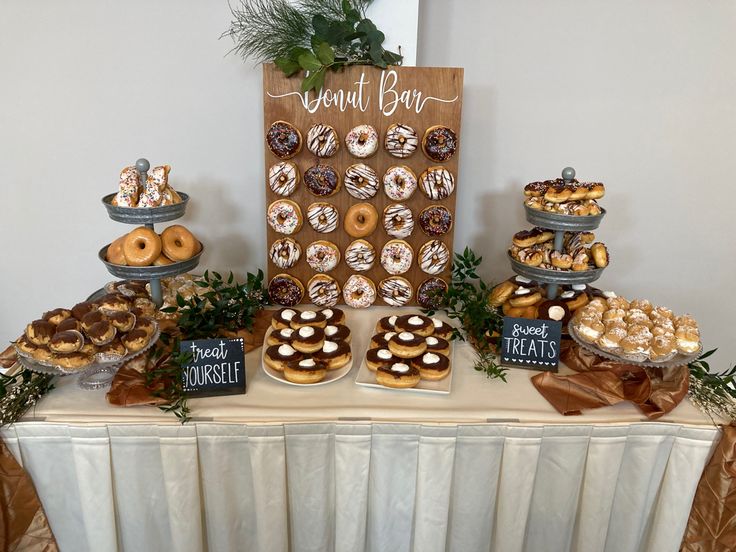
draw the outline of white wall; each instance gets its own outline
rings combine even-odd
[[[511,274],[503,254],[513,232],[525,226],[519,188],[529,180],[553,177],[568,163],[576,167],[581,178],[604,180],[609,192],[603,203],[609,211],[599,235],[609,245],[613,261],[601,284],[630,296],[641,295],[695,314],[702,323],[706,344],[723,348],[715,363],[721,369],[736,358],[732,318],[736,303],[732,289],[736,250],[730,218],[733,176],[736,172],[736,70],[731,58],[736,50],[736,5],[728,0],[577,1],[516,0],[512,2],[423,0],[420,7],[418,64],[464,66],[466,78],[456,248],[469,244],[486,257],[485,276],[501,278]],[[109,220],[98,199],[116,188],[118,169],[141,156],[173,166],[172,184],[194,196],[184,221],[206,243],[205,266],[240,273],[264,265],[262,120],[260,69],[225,54],[231,43],[217,39],[230,20],[226,1],[4,0],[0,15],[0,250],[5,256],[0,277],[0,340],[17,337],[24,323],[49,308],[72,304],[111,278],[96,257],[98,249],[127,229]]]

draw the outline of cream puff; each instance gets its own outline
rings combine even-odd
[[[589,343],[594,343],[598,340],[605,330],[603,323],[596,319],[585,317],[577,321],[575,327],[580,338]]]
[[[393,388],[411,388],[416,386],[420,381],[421,377],[418,369],[411,366],[403,361],[398,363],[382,365],[376,370],[376,381],[381,385]]]
[[[127,350],[120,339],[116,338],[107,344],[100,347],[96,347],[95,353],[100,355],[107,360],[110,359],[115,359],[123,357],[127,354]]]
[[[36,320],[26,325],[25,335],[32,344],[37,345],[47,345],[56,332],[56,326],[50,322],[43,320]]]
[[[292,344],[293,348],[302,353],[310,354],[321,350],[325,340],[325,331],[321,328],[309,326],[303,326],[296,331],[293,335]]]
[[[48,346],[53,353],[70,353],[78,351],[81,349],[84,343],[84,338],[82,334],[77,331],[71,330],[58,332],[50,339]]]
[[[324,363],[329,371],[339,369],[345,366],[351,361],[352,357],[350,346],[346,342],[340,341],[333,341],[325,340],[322,349],[313,354],[313,358]]]
[[[77,331],[81,333],[82,329],[80,321],[75,318],[71,317],[64,320],[57,325],[56,330],[57,332],[68,331]]]
[[[132,305],[130,299],[121,293],[111,293],[104,296],[98,300],[99,309],[105,311],[128,311]]]
[[[120,332],[129,332],[135,325],[136,321],[136,317],[133,313],[126,311],[114,311],[109,314],[108,318],[111,324]]]
[[[301,384],[310,384],[317,383],[325,378],[327,371],[325,363],[316,360],[312,358],[304,358],[304,359],[286,364],[283,372],[286,379],[291,382]]]
[[[101,312],[96,310],[88,313],[83,316],[80,321],[83,330],[85,333],[95,324],[107,320],[106,316]]]
[[[62,322],[72,316],[72,314],[70,310],[62,308],[58,308],[47,312],[43,315],[42,319],[53,324],[58,326]]]
[[[401,332],[391,337],[388,341],[388,348],[395,356],[405,359],[414,358],[422,354],[426,351],[427,345],[425,337],[408,332]]]
[[[678,351],[684,354],[691,354],[697,352],[700,347],[700,337],[698,329],[695,327],[685,326],[681,326],[676,329],[675,335]]]
[[[398,317],[395,323],[396,331],[403,332],[408,332],[421,337],[426,337],[434,333],[434,325],[431,318],[417,314],[412,315],[406,315]]]
[[[421,379],[432,381],[437,381],[445,378],[450,372],[450,363],[448,357],[437,353],[428,352],[420,356],[411,360],[410,365],[414,368],[418,369],[420,374]]]
[[[264,354],[264,361],[267,366],[279,372],[283,372],[288,363],[300,361],[304,358],[304,355],[295,349],[290,344],[284,344],[268,346]]]
[[[673,358],[677,353],[677,338],[672,334],[663,334],[654,336],[651,342],[651,348],[649,354],[649,359],[653,362],[665,362]]]
[[[380,366],[393,364],[402,361],[397,357],[387,348],[371,348],[366,353],[366,365],[370,370],[375,372]]]
[[[102,321],[95,323],[86,330],[86,334],[92,343],[99,346],[109,343],[115,336],[117,332],[116,328],[107,320],[102,320]]]
[[[290,323],[291,328],[298,330],[300,328],[307,326],[311,326],[323,328],[327,325],[326,317],[323,313],[310,310],[303,310],[305,311],[298,312],[291,318]]]
[[[133,330],[140,330],[145,332],[149,337],[153,336],[156,330],[156,326],[153,320],[147,317],[143,316],[144,317],[137,317],[136,323]]]
[[[66,353],[56,353],[51,355],[50,361],[56,365],[68,370],[76,371],[87,367],[92,361],[92,357],[81,352],[77,351],[78,352]]]
[[[151,335],[143,329],[133,329],[133,330],[122,336],[121,341],[129,353],[135,353],[145,348],[149,343],[151,339]]]

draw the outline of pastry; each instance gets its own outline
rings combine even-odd
[[[375,329],[376,333],[381,333],[395,331],[395,325],[398,315],[393,315],[380,318],[376,324]]]
[[[412,211],[406,206],[402,204],[396,203],[388,205],[384,210],[383,217],[383,224],[387,234],[394,238],[404,239],[411,235],[414,228],[414,221]]]
[[[125,312],[129,311],[132,305],[132,301],[127,297],[121,293],[109,293],[97,300],[98,304],[98,308],[106,314],[113,312]]]
[[[288,237],[277,239],[271,246],[269,252],[269,258],[279,269],[287,269],[293,267],[299,259],[301,255],[301,246],[294,240]]]
[[[652,312],[654,307],[650,301],[646,299],[635,299],[630,302],[628,309],[632,310],[636,310],[640,311],[648,316]]]
[[[322,362],[317,361],[312,358],[306,358],[299,361],[295,361],[287,364],[284,370],[284,376],[289,382],[300,384],[312,384],[317,383],[325,378],[327,370],[326,365]]]
[[[417,179],[415,174],[409,167],[401,165],[402,166],[392,166],[386,171],[383,177],[383,184],[386,195],[391,199],[395,201],[405,201],[411,198],[417,187]]]
[[[375,372],[380,366],[391,365],[402,361],[386,348],[371,348],[366,353],[366,365],[368,369]]]
[[[397,332],[392,331],[390,332],[385,332],[376,334],[372,336],[370,344],[370,348],[388,348],[388,342]]]
[[[93,344],[100,346],[109,343],[114,338],[117,333],[116,328],[107,320],[103,320],[93,324],[86,329],[85,332],[87,336]],[[133,352],[140,350],[129,347],[125,342],[126,347]],[[133,333],[131,330],[125,337]]]
[[[336,280],[330,276],[323,274],[317,274],[310,279],[307,285],[307,293],[312,303],[321,307],[328,307],[336,305],[339,299],[341,291],[340,287]]]
[[[530,230],[523,230],[516,233],[513,237],[512,242],[516,247],[526,248],[538,244],[542,244],[550,241],[554,239],[554,232],[538,227],[536,227]]]
[[[54,353],[69,353],[79,351],[82,347],[84,343],[84,337],[77,331],[69,330],[67,331],[56,332],[49,342],[47,347]]]
[[[25,336],[29,341],[35,345],[48,345],[48,344],[56,331],[56,326],[48,321],[42,320],[36,320],[26,325]]]
[[[592,245],[590,249],[593,260],[597,268],[603,268],[607,266],[609,262],[609,258],[608,251],[606,247],[603,243],[597,242]]]
[[[362,163],[350,165],[345,171],[344,182],[345,188],[351,196],[357,199],[362,200],[370,199],[377,194],[379,187],[379,181],[376,172],[370,167]]]
[[[58,308],[45,312],[41,319],[57,326],[66,320],[72,317],[72,312],[68,309]]]
[[[323,345],[322,349],[313,354],[313,358],[318,361],[325,363],[328,370],[336,370],[344,367],[351,361],[352,355],[350,347],[346,342],[338,341],[332,341],[326,340]]]
[[[396,363],[379,366],[376,372],[376,381],[381,385],[394,388],[408,388],[415,387],[420,381],[420,377],[419,370],[411,367],[404,362],[398,362]]]
[[[274,164],[269,168],[268,181],[270,189],[276,194],[282,196],[290,196],[295,190],[300,181],[300,173],[295,163],[288,161],[284,161]]]
[[[106,320],[106,316],[102,312],[95,310],[90,312],[83,316],[80,322],[83,330],[86,333],[92,325],[101,321]]]
[[[290,319],[290,328],[297,330],[306,326],[311,326],[324,329],[327,324],[325,315],[320,312],[318,312],[311,310],[305,310],[294,313],[296,314]]]
[[[319,202],[310,204],[307,210],[307,219],[314,230],[320,233],[328,233],[333,231],[337,228],[339,217],[337,207],[328,203]]]
[[[387,341],[389,350],[398,357],[405,359],[409,359],[414,358],[422,354],[426,351],[427,344],[423,336],[416,335],[410,332],[403,331],[394,335]]]
[[[402,240],[391,240],[383,246],[380,257],[382,266],[389,274],[396,275],[402,274],[406,272],[410,269],[413,259],[413,250],[409,244]]]
[[[649,355],[649,360],[656,362],[665,362],[672,359],[677,353],[677,338],[672,334],[665,333],[665,334],[654,336],[651,341]]]
[[[418,262],[421,270],[428,274],[435,275],[444,272],[448,265],[450,260],[450,251],[444,243],[438,240],[432,240],[422,245],[419,251]]]
[[[613,353],[620,351],[620,343],[627,335],[626,329],[619,326],[613,326],[611,327],[606,327],[604,333],[600,336],[596,342],[596,345],[605,351]]]
[[[418,147],[418,137],[416,131],[411,127],[407,125],[399,123],[394,123],[389,126],[385,134],[384,145],[385,150],[391,155],[398,158],[406,158],[412,155]]]
[[[537,318],[544,320],[558,321],[562,323],[562,327],[565,328],[572,315],[570,310],[565,302],[561,300],[553,299],[555,300],[547,300],[540,303],[537,309]]]
[[[152,264],[154,266],[163,266],[173,264],[174,261],[173,261],[167,257],[166,256],[166,255],[162,253]]]
[[[551,203],[562,203],[568,201],[573,191],[563,182],[556,182],[548,188],[544,195],[544,200]]]
[[[95,354],[100,355],[101,358],[106,361],[112,361],[120,359],[127,355],[127,350],[120,339],[116,338],[107,344],[96,348]]]
[[[316,196],[323,197],[328,197],[333,195],[338,191],[340,184],[340,180],[339,175],[332,166],[324,164],[318,164],[307,169],[303,176],[305,185],[310,193]]]
[[[310,354],[320,350],[325,340],[325,334],[323,329],[321,328],[310,326],[302,326],[293,334],[291,346],[299,352]]]
[[[161,234],[162,251],[165,256],[172,261],[177,262],[188,260],[201,251],[201,244],[188,229],[181,225],[173,225],[166,228]]]
[[[576,330],[581,339],[589,343],[595,343],[603,333],[605,329],[604,325],[598,319],[585,317],[578,320],[576,324]]]
[[[123,242],[123,250],[127,265],[139,267],[146,266],[150,266],[153,262],[162,252],[162,242],[160,236],[151,229],[146,227],[139,227],[128,233]]]
[[[135,166],[129,166],[122,169],[119,181],[119,190],[112,200],[111,204],[121,207],[136,207],[138,203],[140,191],[139,176],[138,172]]]
[[[56,327],[56,332],[68,331],[72,330],[73,331],[77,331],[81,332],[82,330],[81,326],[81,322],[75,318],[67,318],[59,323]]]
[[[143,189],[140,194],[138,203],[135,207],[142,208],[154,208],[162,205],[164,194],[168,181],[168,174],[171,168],[167,165],[155,167],[149,171],[146,180],[143,184]]]
[[[128,332],[135,326],[136,320],[135,315],[130,312],[120,311],[112,312],[107,315],[110,322],[119,332]]]
[[[371,244],[365,240],[359,239],[351,243],[345,250],[345,261],[351,270],[358,272],[363,272],[371,269],[375,261],[376,254],[375,250]]]
[[[343,225],[346,233],[354,238],[362,238],[370,235],[375,231],[378,221],[378,214],[374,206],[369,203],[358,203],[350,207],[345,214]]]
[[[620,350],[619,354],[629,360],[640,362],[646,360],[648,356],[650,340],[652,336],[649,333],[649,336],[643,335],[628,335],[619,341]]]
[[[451,158],[454,154],[457,148],[457,137],[454,131],[448,127],[440,125],[435,125],[426,130],[422,140],[422,149],[425,155],[431,160],[437,162],[444,162]]]
[[[287,364],[291,362],[297,362],[303,359],[304,355],[295,349],[288,343],[269,345],[264,354],[264,362],[267,366],[276,371],[283,372]]]
[[[325,329],[325,337],[331,341],[343,341],[349,343],[351,340],[351,332],[349,328],[345,325],[340,323],[334,324],[328,324]]]
[[[434,324],[432,318],[417,314],[409,314],[398,317],[395,323],[395,329],[399,332],[406,332],[416,335],[414,336],[426,337],[432,335],[434,332]]]
[[[409,281],[399,276],[393,276],[380,281],[378,287],[378,291],[379,295],[384,302],[389,305],[399,307],[404,305],[411,300],[413,293],[413,287]]]
[[[491,307],[499,307],[511,298],[516,290],[519,286],[507,280],[500,283],[493,287],[490,294],[488,302]]]
[[[271,203],[267,209],[267,222],[275,232],[282,234],[289,235],[293,234],[299,231],[302,225],[303,220],[301,210],[298,204],[290,200],[277,200]]]
[[[587,183],[585,185],[587,189],[586,199],[590,200],[594,200],[602,198],[605,194],[605,186],[601,183]]]
[[[123,245],[127,236],[127,234],[116,239],[108,246],[106,254],[106,260],[110,263],[126,267],[127,263],[123,249]]]
[[[565,270],[571,269],[573,262],[573,258],[568,254],[557,251],[553,251],[550,255],[551,261],[552,266]]]
[[[85,353],[78,351],[79,352],[65,353],[56,353],[51,355],[49,360],[54,364],[67,370],[76,371],[86,367],[93,361],[92,357]]]
[[[296,316],[299,311],[289,308],[282,308],[274,313],[271,320],[271,325],[275,330],[282,329],[291,328],[291,321],[295,315]]]
[[[427,309],[437,309],[443,304],[446,291],[447,293],[448,287],[447,282],[440,278],[436,277],[432,277],[423,281],[419,286],[417,290],[417,300],[420,305]]]
[[[452,173],[444,167],[438,166],[436,167],[430,167],[421,174],[419,184],[422,191],[428,199],[435,201],[444,200],[452,194],[455,188],[455,179]]]
[[[374,283],[367,277],[359,275],[351,275],[343,286],[343,299],[348,306],[355,308],[366,308],[370,306],[375,302],[376,296],[376,288]]]
[[[537,304],[542,300],[542,295],[540,291],[529,288],[517,288],[514,292],[511,298],[508,299],[508,303],[513,307],[525,307]]]
[[[354,127],[345,137],[345,144],[348,151],[352,156],[359,158],[366,158],[372,156],[378,148],[379,138],[375,128],[370,125],[365,124]]]
[[[698,329],[696,327],[688,326],[680,326],[675,330],[676,345],[679,352],[689,355],[698,351],[700,347],[700,337]]]
[[[340,261],[341,255],[339,250],[336,245],[331,242],[324,240],[318,240],[308,245],[306,249],[306,260],[310,267],[317,272],[328,272],[334,269]]]
[[[433,316],[432,321],[434,327],[432,335],[439,338],[449,339],[453,332],[453,327],[441,320]]]
[[[427,346],[427,352],[430,352],[442,354],[446,356],[449,354],[449,342],[445,338],[434,336],[429,336],[425,339]]]
[[[266,342],[268,346],[280,345],[285,344],[290,344],[292,340],[294,331],[292,328],[282,328],[284,329],[275,330],[270,333],[267,338]]]
[[[302,283],[297,279],[287,274],[280,274],[271,279],[268,286],[268,292],[271,299],[276,303],[285,306],[293,306],[299,304],[302,300],[304,296],[304,288]]]
[[[331,307],[320,310],[325,317],[329,325],[330,324],[344,324],[345,320],[345,314],[340,308]]]
[[[268,147],[274,155],[282,159],[288,159],[293,157],[301,151],[302,145],[302,136],[298,129],[297,129],[289,123],[284,121],[276,121],[269,128],[266,135],[266,142]]]
[[[419,215],[419,225],[422,231],[427,235],[431,237],[436,237],[447,234],[452,228],[453,222],[453,218],[451,213],[446,207],[439,205],[431,205],[422,210]]]
[[[427,352],[419,357],[412,359],[410,362],[411,367],[418,369],[420,374],[421,379],[432,381],[438,381],[444,379],[450,372],[450,363],[447,357],[438,353]]]
[[[339,150],[339,140],[334,128],[328,125],[319,123],[312,125],[307,134],[307,140],[306,145],[308,150],[313,154],[322,158],[327,158],[332,156]]]
[[[560,298],[565,301],[567,306],[569,310],[573,312],[580,308],[584,307],[588,303],[589,299],[587,294],[579,291],[568,290],[560,293]]]

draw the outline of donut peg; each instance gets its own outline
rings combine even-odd
[[[575,169],[571,167],[567,167],[562,170],[562,177],[566,182],[570,182],[574,180],[576,173]]]
[[[147,159],[143,158],[141,158],[136,161],[136,169],[141,173],[147,173],[147,172],[150,168],[150,163]]]

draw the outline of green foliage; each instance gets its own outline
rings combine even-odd
[[[44,395],[54,389],[52,381],[55,376],[47,374],[38,374],[24,368],[14,375],[8,376],[0,373],[0,427],[17,422]]]
[[[349,65],[373,65],[383,68],[401,63],[403,55],[386,50],[383,46],[385,36],[366,15],[365,10],[372,0],[299,0],[293,3],[286,0],[240,0],[239,5],[231,9],[233,17],[230,27],[222,36],[230,36],[235,43],[233,50],[244,59],[251,58],[261,62],[272,61],[288,78],[303,70],[304,76],[301,87],[302,92],[312,90],[319,91],[323,85],[327,71],[337,71]]]
[[[689,371],[689,395],[694,404],[709,416],[716,415],[728,419],[732,422],[736,422],[736,365],[730,369],[720,373],[710,373],[710,364],[704,360],[710,356],[718,349],[714,349],[702,354],[699,358],[688,365]]]

